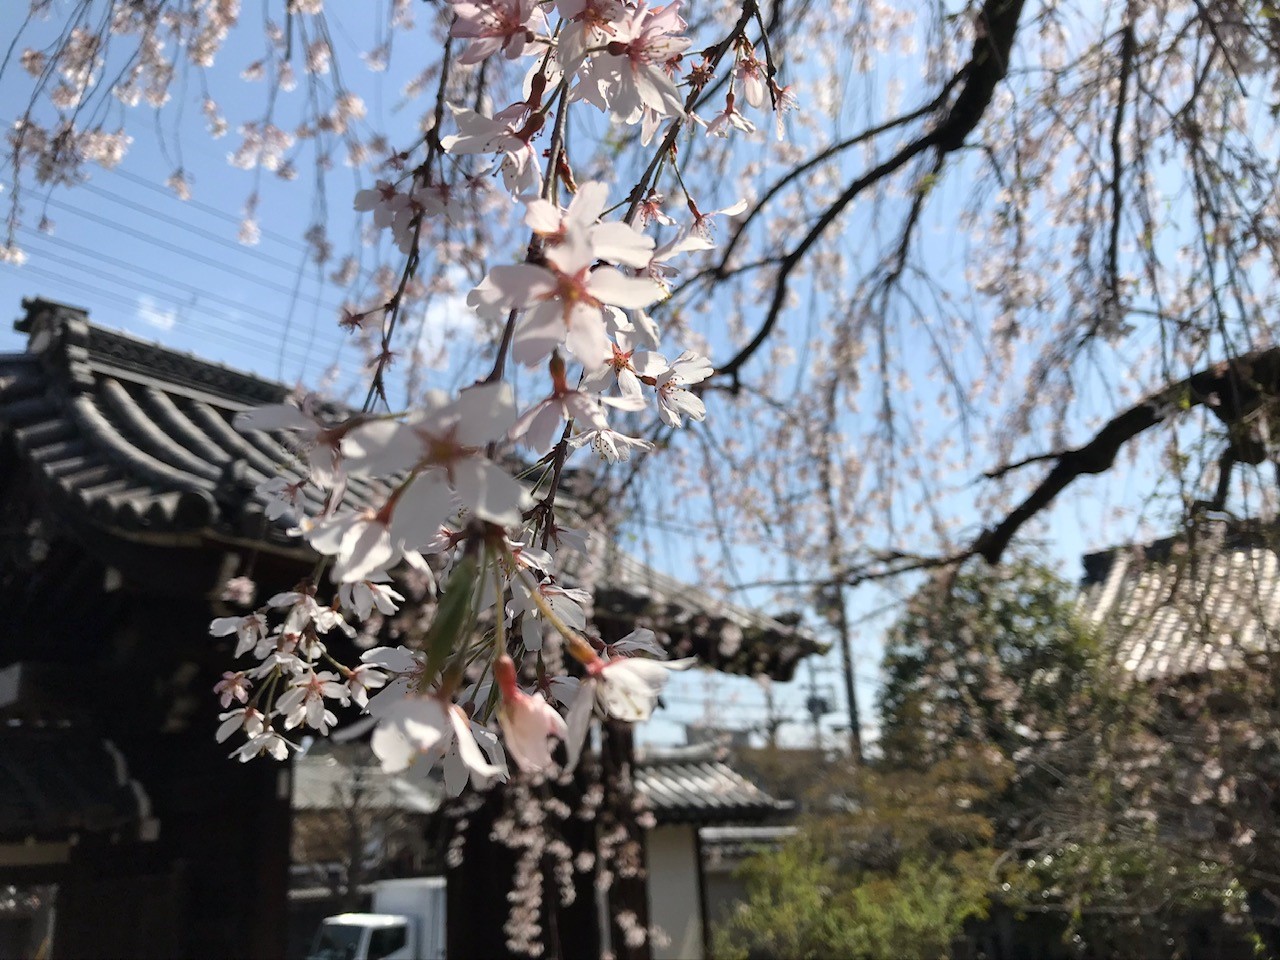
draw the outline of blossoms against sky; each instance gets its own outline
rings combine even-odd
[[[292,731],[326,735],[344,708],[366,711],[375,723],[371,746],[388,772],[441,766],[450,793],[510,776],[507,758],[530,775],[554,773],[561,743],[572,766],[594,714],[636,722],[648,719],[671,672],[693,661],[669,662],[653,634],[642,629],[608,646],[591,632],[589,591],[560,579],[566,560],[587,548],[585,537],[564,525],[556,495],[566,459],[586,446],[612,462],[653,450],[655,432],[706,418],[699,390],[713,368],[703,355],[670,343],[650,311],[670,294],[677,254],[711,249],[711,217],[742,212],[742,203],[704,215],[691,195],[685,225],[665,211],[649,172],[638,182],[574,181],[567,111],[600,110],[613,124],[640,128],[635,148],[669,163],[654,139],[696,121],[725,134],[693,115],[689,107],[722,64],[729,82],[724,116],[735,115],[735,89],[756,109],[773,82],[742,33],[746,17],[684,73],[692,42],[678,2],[659,7],[613,0],[451,0],[457,70],[495,58],[527,64],[524,81],[511,104],[440,102],[445,128],[425,139],[426,158],[413,167],[404,153],[352,202],[407,257],[400,289],[410,281],[424,228],[438,221],[451,229],[473,213],[464,187],[439,180],[442,162],[480,164],[469,185],[495,172],[528,231],[527,249],[518,261],[495,259],[465,301],[494,330],[491,374],[452,395],[431,390],[407,410],[392,409],[382,386],[401,295],[344,311],[343,327],[383,333],[365,409],[351,413],[308,399],[246,411],[236,419],[239,430],[273,433],[296,457],[288,473],[259,487],[271,517],[290,517],[324,570],[241,615],[216,618],[210,633],[236,638],[235,656],[254,663],[224,675],[214,691],[224,709],[217,739],[245,738],[235,757],[288,756]],[[422,647],[378,646],[352,665],[334,658],[334,638],[374,637],[406,601],[396,578],[406,572],[437,593]],[[510,375],[522,369],[545,386],[515,392]],[[544,660],[548,642],[568,656]],[[574,665],[551,673],[547,662]],[[250,600],[251,589],[227,594]]]

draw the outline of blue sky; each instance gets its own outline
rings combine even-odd
[[[312,217],[306,170],[298,183],[278,184],[266,173],[261,183],[261,243],[250,248],[236,242],[241,209],[260,175],[232,168],[226,156],[236,145],[235,127],[261,107],[261,89],[238,82],[233,74],[259,55],[244,35],[236,34],[221,57],[222,89],[236,96],[222,101],[232,131],[224,140],[212,141],[204,133],[193,88],[182,119],[157,141],[145,107],[128,112],[126,125],[136,139],[119,171],[94,170],[88,185],[70,189],[28,189],[24,201],[29,228],[44,214],[55,224],[49,235],[26,229],[18,237],[30,260],[23,267],[0,265],[0,314],[18,317],[23,296],[46,296],[88,308],[94,321],[272,378],[315,385],[332,368],[340,387],[361,383],[360,358],[333,321],[345,292],[324,281],[307,259],[300,238]],[[669,707],[640,734],[644,741],[670,743],[683,741],[682,723],[708,719],[733,728],[759,727],[766,719],[764,691],[754,680],[701,673],[677,678],[670,688]],[[1070,578],[1078,577],[1080,553],[1107,545],[1124,530],[1098,520],[1111,503],[1131,502],[1145,493],[1140,471],[1104,481],[1089,479],[1048,518],[1046,558]],[[892,597],[880,589],[866,588],[850,595],[857,620],[855,667],[864,725],[871,722],[884,617],[874,615]],[[393,60],[390,72],[377,80],[365,74],[344,77],[365,99],[382,128],[409,134],[415,117],[396,110],[397,90],[409,74]],[[679,530],[660,526],[646,529],[628,548],[671,573],[690,575],[690,546]],[[328,180],[329,229],[340,250],[358,228],[349,203],[356,187],[355,177],[340,166]],[[805,742],[810,724],[803,710],[810,674],[806,665],[792,684],[775,686],[776,709],[791,721],[782,731],[783,742]],[[823,721],[827,730],[845,724],[835,653],[816,665],[818,686],[835,690],[838,712]],[[181,202],[162,185],[176,165],[177,150],[193,184],[193,201]],[[372,42],[333,18],[339,56],[372,46]],[[927,222],[936,234],[963,197],[937,197]],[[0,103],[22,103],[25,78],[15,72],[0,82]],[[0,351],[20,351],[24,341],[7,326],[0,328]],[[746,579],[765,574],[760,559],[746,556],[740,561]],[[945,236],[926,240],[946,260],[958,259]],[[457,320],[447,309],[430,319],[440,330]],[[0,172],[6,203],[13,184]],[[175,116],[171,106],[163,115],[166,126]],[[961,497],[968,478],[956,478]]]

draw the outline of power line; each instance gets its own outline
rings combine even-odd
[[[105,263],[185,292],[190,296],[215,301],[241,313],[259,318],[278,327],[282,323],[278,316],[248,306],[234,299],[217,294],[172,278],[133,263],[101,253],[58,237],[40,233],[24,226],[21,231],[42,243],[48,243],[89,258],[93,262]],[[91,264],[59,257],[37,246],[28,248],[45,258],[119,282],[117,277],[110,273],[105,274]],[[326,334],[321,337],[321,345],[341,348],[349,341],[339,336]],[[240,324],[242,317],[224,314],[225,319],[234,324]],[[216,312],[206,308],[207,314]],[[172,294],[159,294],[171,298]]]
[[[85,292],[92,297],[112,301],[121,305],[134,314],[137,310],[137,303],[133,297],[106,289],[100,285],[79,278],[41,269],[37,265],[28,264],[15,269],[42,278],[45,282]],[[279,355],[278,351],[259,342],[246,343],[245,339],[226,330],[220,325],[209,323],[192,314],[186,306],[174,301],[182,311],[182,324],[184,328],[194,327],[201,335],[211,337],[231,346],[246,347],[264,358],[274,359]],[[287,358],[292,362],[301,364],[305,360],[301,355],[290,352]],[[339,369],[351,376],[352,371],[338,362]]]
[[[142,203],[89,182],[77,185],[77,190],[82,190],[102,197],[110,201],[166,223],[176,228],[199,236],[240,253],[253,256],[255,260],[270,263],[287,270],[294,270],[298,265],[273,256],[258,249],[250,249],[243,244]],[[289,246],[309,256],[315,251],[302,243],[290,243]],[[361,268],[356,279],[368,279],[373,275],[371,270]],[[227,219],[238,224],[240,220],[229,214],[221,214]],[[278,235],[273,235],[277,242],[286,242]],[[215,208],[206,207],[208,211],[222,213]],[[176,203],[185,202],[171,196]],[[267,236],[260,228],[260,235]]]
[[[118,195],[89,183],[78,184],[78,189],[103,197],[109,201],[126,207],[175,227],[185,232],[199,236],[209,241],[244,254],[252,254],[255,260],[274,265],[287,270],[294,270],[297,265],[258,250],[251,250],[244,245],[214,232],[192,224],[184,222],[171,215],[156,210],[134,200]]]
[[[97,277],[106,282],[126,287],[130,290],[135,291],[167,301],[184,310],[194,309],[211,320],[223,320],[224,325],[212,327],[222,334],[233,337],[237,343],[245,343],[241,318],[192,303],[185,302],[169,292],[146,287],[90,265],[59,257],[42,249],[39,253],[41,259],[69,266],[82,273]],[[261,339],[251,340],[253,345],[274,356],[280,353],[280,348],[272,341]],[[226,324],[241,325],[240,333],[225,329]],[[135,311],[139,308],[136,301],[131,301]],[[290,353],[290,359],[297,359],[296,353]]]
[[[193,198],[184,200],[178,197],[168,189],[129,171],[117,167],[110,170],[112,174],[123,178],[160,194],[166,198],[238,226],[241,222],[241,218]],[[304,253],[309,252],[309,248],[301,242],[267,229],[260,229],[261,236]],[[81,183],[81,188],[88,185]]]
[[[294,291],[289,287],[252,274],[244,270],[195,251],[153,236],[144,231],[129,227],[54,199],[50,198],[46,201],[52,206],[134,237],[144,242],[214,268],[289,297],[294,298]],[[342,306],[309,295],[298,293],[297,298],[338,312],[342,310]]]

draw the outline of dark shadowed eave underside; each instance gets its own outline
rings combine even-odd
[[[89,731],[73,727],[0,725],[0,843],[34,839],[64,841],[80,834],[108,835],[116,839],[149,839],[155,829],[146,795],[129,773],[122,755],[112,744]]]

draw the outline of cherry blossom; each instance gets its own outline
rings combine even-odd
[[[591,601],[591,594],[581,589],[563,587],[546,577],[536,588],[541,600],[547,604],[564,625],[579,633],[585,631],[588,622],[583,606]],[[536,652],[542,649],[543,642],[541,614],[539,606],[534,602],[531,590],[518,578],[512,584],[512,597],[507,609],[512,619],[522,617],[522,640],[527,651]]]
[[[592,258],[637,268],[647,268],[653,255],[655,240],[622,221],[599,222],[608,202],[608,183],[592,181],[580,185],[567,209],[562,210],[550,202],[541,198],[526,199],[526,224],[550,245],[581,242],[578,238],[584,235]]]
[[[373,188],[367,188],[357,192],[354,199],[354,209],[363,212],[372,212],[374,225],[383,229],[390,228],[398,212],[408,204],[409,198],[400,192],[395,184],[379,179]]]
[[[265,753],[278,761],[284,761],[288,756],[291,750],[296,750],[297,746],[286,739],[269,726],[251,738],[231,755],[241,762],[247,762]]]
[[[727,207],[704,212],[699,209],[696,203],[690,200],[689,207],[695,218],[691,231],[692,235],[709,241],[713,227],[713,218],[721,215],[733,217],[743,213],[748,207],[747,201],[743,199]],[[685,245],[685,250],[698,248]]]
[[[608,428],[587,430],[577,433],[570,437],[569,444],[575,448],[590,444],[601,458],[610,463],[625,462],[629,461],[633,451],[646,451],[653,450],[655,445],[651,441],[629,436]]]
[[[453,748],[467,771],[482,778],[493,778],[504,774],[504,768],[487,759],[478,744],[469,720],[459,707],[432,695],[415,695],[396,701],[382,713],[372,738],[373,750],[380,760],[384,771],[392,773],[407,769],[418,757],[428,754],[443,756]]]
[[[345,704],[348,698],[348,690],[337,675],[329,671],[311,671],[294,678],[291,687],[276,702],[277,711],[285,718],[285,729],[291,729],[305,723],[323,735],[328,733],[330,727],[337,722],[336,717],[325,705],[326,698],[334,698]]]
[[[687,386],[701,382],[714,373],[708,359],[690,351],[682,354],[662,373],[657,377],[657,393],[660,418],[667,424],[677,427],[682,426],[682,417],[686,416],[695,421],[702,421],[706,415],[706,408],[702,400],[688,390]]]
[[[526,131],[517,123],[484,116],[473,110],[449,105],[459,132],[442,138],[443,148],[448,152],[461,155],[472,154],[502,154],[501,167],[505,185],[514,194],[535,194],[541,191],[542,177],[536,153],[530,141],[537,128]]]
[[[228,672],[223,672],[222,679],[213,687],[213,692],[219,696],[220,703],[223,708],[228,708],[234,699],[243,704],[247,703],[249,691],[253,687],[244,672]]]
[[[383,672],[365,662],[353,668],[348,672],[346,681],[347,693],[353,703],[362,708],[367,708],[369,701],[369,692],[385,686],[388,678]]]
[[[376,717],[382,716],[394,704],[411,692],[419,688],[422,682],[425,664],[420,654],[402,647],[377,647],[364,652],[361,656],[362,666],[376,669],[385,677],[391,678],[379,693],[370,699],[367,705],[368,712]]]
[[[502,701],[498,714],[508,752],[522,769],[532,772],[544,772],[552,767],[551,744],[556,739],[565,740],[567,728],[564,718],[541,696],[530,696],[519,688],[514,661],[504,655],[495,662],[495,673],[501,693]]]
[[[552,362],[553,392],[528,410],[512,427],[509,434],[511,439],[519,439],[535,450],[546,450],[552,445],[555,432],[563,420],[572,420],[596,430],[608,429],[608,424],[604,406],[609,406],[623,410],[640,410],[647,404],[643,396],[627,395],[616,397],[597,396],[582,390],[570,388],[565,378],[563,363]]]
[[[670,73],[671,67],[692,44],[692,39],[680,35],[688,25],[679,15],[679,0],[665,6],[651,9],[642,2],[618,24],[614,37],[608,44],[605,53],[594,57],[583,71],[577,95],[606,110],[611,110],[627,123],[639,122],[645,108],[660,116],[671,117],[684,116],[684,105]]]
[[[209,631],[212,636],[227,636],[234,633],[237,637],[237,646],[234,656],[239,657],[256,648],[267,636],[267,621],[257,613],[244,616],[215,618],[210,624]]]
[[[607,357],[603,365],[583,378],[581,386],[587,390],[601,390],[608,386],[611,378],[615,380],[622,395],[642,396],[641,378],[654,379],[662,373],[667,365],[665,359],[657,354],[637,348],[626,331],[615,334],[614,342],[610,343]]]
[[[634,631],[605,647],[605,656],[610,659],[621,656],[631,656],[642,652],[657,659],[665,659],[667,655],[663,647],[659,644],[653,630],[642,628]]]
[[[759,109],[764,105],[767,88],[767,74],[766,65],[757,58],[749,46],[739,59],[734,71],[734,77],[741,85],[748,103],[754,108]]]
[[[248,606],[252,604],[256,591],[256,585],[251,578],[244,576],[237,576],[227,580],[223,587],[220,597],[223,601],[243,606]]]
[[[715,136],[726,138],[735,130],[748,134],[753,134],[756,129],[755,124],[736,109],[736,97],[730,92],[726,97],[724,109],[706,124],[706,133],[710,136]]]
[[[576,74],[587,56],[587,51],[604,46],[622,35],[619,27],[628,10],[622,0],[556,0],[556,8],[564,22],[558,39],[557,54],[560,65],[569,74]]]
[[[219,719],[221,723],[215,735],[217,742],[225,742],[233,734],[241,730],[251,739],[262,733],[265,723],[263,715],[253,707],[244,707],[220,714]]]
[[[264,479],[256,488],[255,493],[266,501],[264,512],[266,519],[274,521],[288,514],[298,515],[303,501],[302,492],[306,485],[306,481],[281,475]]]
[[[636,657],[610,659],[590,669],[601,710],[608,716],[629,722],[641,722],[649,718],[672,671],[687,670],[697,662],[691,657],[674,661],[662,661]]]
[[[697,662],[692,657],[674,661],[653,660],[640,657],[621,657],[608,660],[598,660],[587,666],[588,678],[577,685],[566,717],[567,731],[566,741],[569,751],[568,770],[575,767],[583,745],[594,707],[604,715],[629,722],[642,722],[649,719],[669,678],[670,672],[687,670]],[[558,696],[568,695],[570,688],[562,686]]]
[[[374,609],[386,616],[396,613],[405,597],[388,584],[387,574],[381,574],[376,578],[340,584],[339,599],[343,606],[354,613],[359,621],[368,620]]]
[[[478,63],[500,50],[509,59],[518,59],[524,52],[526,44],[540,31],[545,32],[547,28],[545,17],[535,0],[449,0],[456,18],[450,32],[452,36],[471,40],[458,62],[465,64]]]
[[[313,401],[308,397],[300,408],[291,404],[277,404],[252,409],[236,415],[235,426],[242,431],[287,431],[297,437],[306,455],[311,479],[322,486],[329,487],[337,485],[341,472],[341,440],[349,428],[349,424],[327,425],[318,418]]]
[[[660,288],[647,278],[628,277],[610,265],[592,269],[600,254],[595,248],[595,235],[580,229],[565,229],[562,240],[546,252],[546,266],[527,264],[494,267],[488,275],[503,308],[524,310],[517,325],[512,348],[513,357],[526,366],[534,366],[547,358],[562,342],[578,360],[593,369],[600,365],[608,350],[608,338],[603,311],[606,305],[628,308],[641,308],[651,305],[663,296]]]

